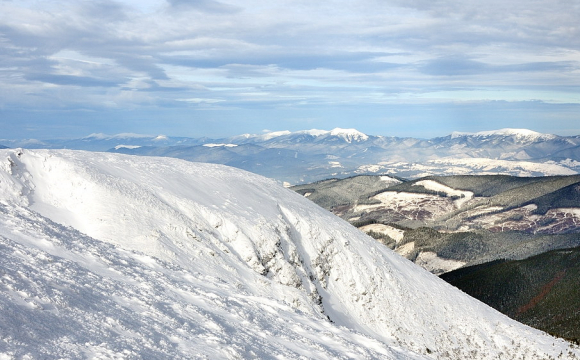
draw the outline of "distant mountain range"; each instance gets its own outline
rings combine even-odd
[[[506,129],[473,133],[463,133],[455,132],[447,136],[428,139],[406,138],[368,135],[353,129],[337,129],[331,130],[307,130],[294,132],[284,131],[256,135],[246,134],[222,139],[152,136],[133,134],[120,134],[112,136],[101,134],[93,134],[82,139],[48,140],[0,140],[2,144],[11,147],[38,148],[62,148],[97,151],[105,151],[137,155],[174,157],[193,161],[225,164],[253,172],[291,184],[307,183],[332,177],[342,178],[359,174],[386,174],[408,178],[416,178],[432,175],[489,174],[503,174],[519,176],[570,175],[580,173],[580,136],[561,136],[545,134],[523,129]]]

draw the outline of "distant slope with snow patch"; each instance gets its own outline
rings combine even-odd
[[[125,357],[289,358],[480,359],[514,358],[537,359],[555,358],[562,352],[571,358],[579,358],[580,351],[566,342],[517,323],[464,294],[381,245],[310,201],[270,180],[249,173],[217,165],[192,163],[170,158],[139,157],[77,151],[38,151],[0,150],[0,234],[2,258],[0,297],[2,333],[0,351],[6,355],[40,357]]]

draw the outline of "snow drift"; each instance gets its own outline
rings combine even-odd
[[[457,290],[301,196],[264,177],[219,165],[192,163],[170,158],[136,157],[114,154],[59,150],[0,150],[0,347],[0,353],[9,357],[78,358],[274,358],[495,359],[544,359],[561,355],[576,359],[580,352],[564,341],[517,323]]]

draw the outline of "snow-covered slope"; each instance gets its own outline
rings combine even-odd
[[[88,237],[73,229],[61,226],[31,211],[0,205],[0,252],[2,277],[0,283],[0,359],[304,359],[308,358],[327,359],[364,358],[389,359],[420,359],[408,351],[391,347],[380,341],[329,322],[269,297],[249,291],[242,285],[258,281],[254,275],[241,274],[238,282],[227,281],[227,264],[220,272],[200,271],[166,262],[139,252],[130,251]],[[265,289],[276,286],[264,278],[260,284]]]
[[[0,354],[38,358],[123,358],[331,358],[544,359],[564,354],[570,358],[578,357],[580,352],[565,342],[519,324],[472,299],[384,247],[301,196],[257,175],[218,165],[192,163],[170,158],[139,157],[76,151],[40,151],[0,150],[0,275]]]

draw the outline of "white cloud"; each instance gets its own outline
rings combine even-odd
[[[580,74],[580,9],[564,1],[490,1],[485,4],[455,0],[432,1],[364,0],[353,3],[334,1],[321,3],[305,1],[211,0],[182,1],[178,0],[117,1],[107,0],[88,2],[64,0],[57,2],[0,2],[1,51],[0,94],[9,94],[0,101],[3,106],[25,110],[97,108],[106,101],[122,106],[129,103],[132,108],[155,106],[164,107],[209,104],[217,101],[243,107],[275,106],[287,109],[295,106],[349,104],[364,106],[371,104],[388,104],[401,99],[430,102],[434,99],[452,102],[498,100],[512,101],[533,100],[561,103],[577,103]]]

